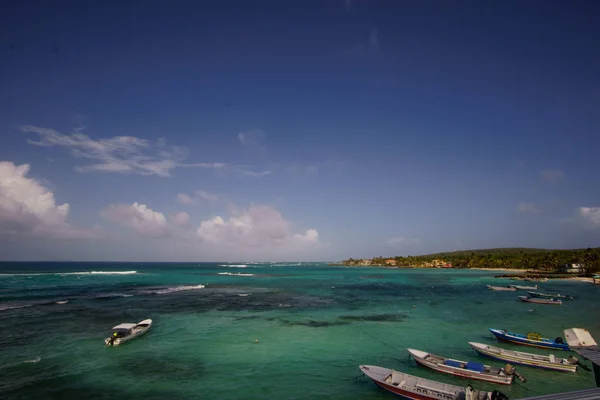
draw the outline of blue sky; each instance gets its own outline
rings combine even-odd
[[[600,187],[598,183],[600,132],[600,28],[597,23],[600,7],[593,1],[470,2],[316,1],[294,2],[266,1],[174,2],[61,2],[21,1],[6,5],[0,18],[0,236],[0,260],[326,260],[383,255],[408,255],[463,249],[512,246],[558,248],[597,246],[600,242]]]

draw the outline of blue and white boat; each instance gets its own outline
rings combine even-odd
[[[570,350],[569,346],[565,342],[562,337],[558,337],[554,340],[546,338],[542,338],[540,334],[531,332],[526,335],[510,332],[506,330],[489,328],[490,331],[498,340],[522,345],[561,350]]]

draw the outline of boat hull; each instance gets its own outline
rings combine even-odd
[[[529,298],[525,296],[520,296],[519,299],[523,302],[535,304],[540,304],[557,305],[561,305],[562,301],[558,300],[558,301],[551,299],[545,299]]]
[[[415,393],[403,390],[395,386],[380,382],[375,379],[371,378],[374,383],[381,388],[397,395],[402,399],[415,400],[430,400],[434,398],[434,397],[419,395]]]
[[[490,332],[500,341],[529,346],[543,348],[547,349],[566,350],[566,351],[570,350],[568,344],[551,342],[539,341],[515,336],[508,334],[504,331],[490,328]]]
[[[145,335],[152,326],[152,319],[148,319],[138,323],[137,330],[133,333],[124,337],[120,337],[115,340],[111,342],[111,337],[105,339],[104,343],[108,347],[115,347],[123,344],[129,341],[142,336]]]
[[[513,383],[514,375],[501,375],[480,373],[462,368],[453,367],[442,364],[429,361],[421,357],[419,357],[409,350],[412,356],[419,365],[426,367],[439,372],[464,378],[468,378],[485,381],[498,384],[504,384],[509,385]]]
[[[476,347],[472,345],[471,346],[478,354],[495,360],[507,362],[513,364],[548,370],[564,372],[577,372],[577,365],[561,364],[553,364],[546,362],[535,360],[527,360],[507,354],[500,354]]]

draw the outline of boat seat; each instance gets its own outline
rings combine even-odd
[[[555,356],[552,354],[549,355],[549,360],[551,363],[555,363],[556,361]]]
[[[392,385],[400,388],[405,387],[403,386],[407,383],[405,382],[407,381],[403,380],[399,383],[397,382],[393,382]]]

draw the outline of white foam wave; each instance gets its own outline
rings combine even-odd
[[[224,272],[220,272],[219,275],[237,276],[253,276],[253,274],[249,273],[238,273]]]
[[[65,300],[61,301],[57,301],[56,304],[61,304],[59,305],[67,304],[68,302],[68,300]]]
[[[220,267],[224,267],[239,268],[247,268],[247,265],[245,264],[221,264]]]
[[[238,296],[245,297],[249,296],[251,294],[247,293],[240,293],[242,294],[238,294]]]
[[[138,272],[136,271],[88,271],[86,272],[81,272],[63,273],[59,273],[59,275],[126,275],[135,274]]]
[[[2,311],[14,309],[19,309],[29,307],[33,306],[31,305],[33,304],[17,305],[13,304],[11,305],[0,305],[0,311]]]
[[[81,272],[68,272],[46,273],[26,273],[4,274],[0,274],[0,276],[41,276],[54,275],[58,276],[79,275],[123,275],[136,274],[138,271],[85,271]]]
[[[26,360],[22,362],[24,363],[38,363],[41,359],[41,357],[37,357],[36,359]]]
[[[178,292],[183,291],[202,289],[206,286],[201,284],[200,285],[190,286],[180,286],[168,288],[160,290],[159,290],[152,293],[159,294],[165,294]]]

